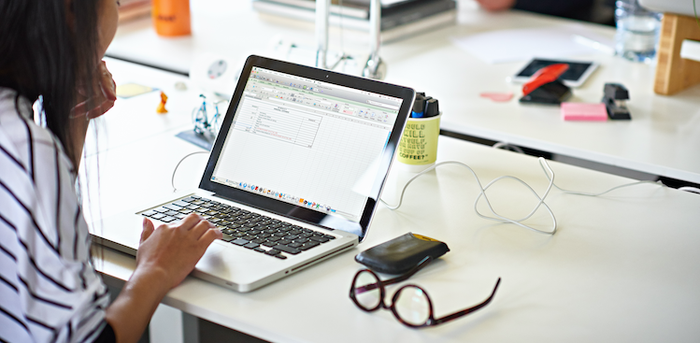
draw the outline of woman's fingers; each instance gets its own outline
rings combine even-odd
[[[190,230],[189,235],[195,238],[195,239],[199,239],[206,231],[215,227],[214,225],[205,220],[203,220],[198,223]]]
[[[223,236],[222,232],[216,228],[211,228],[204,232],[204,233],[199,239],[200,246],[204,248],[204,251],[214,240],[218,239],[221,239]]]
[[[154,225],[151,220],[145,217],[144,216],[143,225],[143,230],[141,234],[140,242],[142,243],[144,241],[148,239],[153,232],[155,228],[154,229]]]
[[[91,99],[86,99],[86,92],[84,87],[79,87],[78,94],[82,96],[82,101],[77,104],[71,111],[71,118],[78,118],[84,117],[87,119],[93,119],[102,115],[112,108],[117,98],[116,93],[116,85],[111,73],[106,67],[106,63],[102,61],[99,68],[96,72],[94,84],[88,86],[94,89]],[[88,104],[95,107],[88,108]]]
[[[110,71],[108,70],[104,61],[103,60],[100,66],[101,80],[101,88],[102,92],[106,99],[114,101],[116,100],[116,84]]]

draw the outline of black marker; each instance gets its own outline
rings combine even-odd
[[[425,104],[425,93],[416,93],[416,97],[414,101],[413,107],[411,115],[411,118],[421,118],[424,116]]]
[[[434,117],[440,115],[438,100],[433,98],[431,98],[427,100],[426,99],[423,115],[424,118]]]

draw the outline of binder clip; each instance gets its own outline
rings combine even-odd
[[[518,101],[524,103],[559,104],[567,100],[572,94],[570,88],[557,79],[570,67],[566,64],[553,64],[538,70],[523,87],[523,97]]]
[[[604,86],[604,95],[602,102],[605,104],[608,116],[612,120],[631,120],[630,112],[626,106],[626,102],[629,98],[629,94],[627,89],[623,85],[614,83],[606,83]]]

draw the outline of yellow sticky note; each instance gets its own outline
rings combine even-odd
[[[121,98],[128,98],[139,95],[147,93],[155,90],[155,88],[150,87],[134,83],[125,83],[127,84],[117,85],[116,95]]]

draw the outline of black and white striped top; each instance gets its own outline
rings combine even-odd
[[[38,126],[33,120],[31,102],[20,97],[18,114],[15,104],[15,91],[0,87],[0,342],[72,342],[93,341],[105,327],[105,310],[109,303],[109,296],[105,286],[91,264],[90,253],[90,237],[75,190],[76,172],[60,143],[48,129]]]

